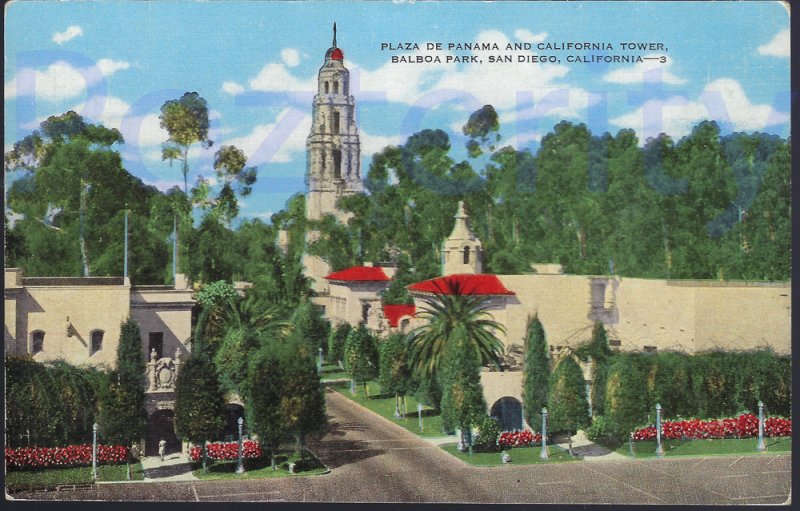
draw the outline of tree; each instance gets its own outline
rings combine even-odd
[[[610,366],[605,395],[604,411],[612,438],[619,443],[626,440],[634,428],[644,423],[648,416],[647,402],[644,398],[647,394],[644,376],[640,369],[630,356],[617,356]]]
[[[535,430],[539,430],[541,423],[541,410],[547,405],[548,393],[548,384],[550,372],[549,363],[549,352],[544,330],[537,314],[533,318],[529,318],[527,328],[523,388],[524,413],[527,423]]]
[[[572,437],[577,431],[589,425],[589,412],[586,397],[583,373],[576,361],[570,356],[566,356],[558,365],[551,375],[549,384],[548,411],[550,419],[551,429],[554,432],[562,431],[567,433],[569,437],[569,455],[574,455],[572,449]]]
[[[422,299],[423,304],[416,316],[427,321],[409,333],[410,353],[410,366],[420,380],[428,379],[437,377],[443,365],[448,345],[452,342],[463,343],[465,349],[474,349],[479,365],[495,364],[499,369],[502,344],[493,332],[504,332],[504,327],[492,319],[488,309],[489,305],[484,296],[462,294],[461,286],[454,282],[444,281],[438,293],[433,296]]]
[[[483,390],[480,380],[480,360],[468,333],[464,322],[455,327],[454,335],[445,348],[445,364],[442,376],[442,389],[441,412],[443,424],[445,431],[457,427],[462,431],[462,443],[467,445],[472,454],[472,427],[486,416],[486,404],[483,397]]]
[[[352,328],[349,323],[343,322],[336,327],[330,330],[328,338],[328,347],[327,356],[328,360],[342,363],[344,356],[344,350],[345,344],[352,330]]]
[[[213,143],[208,137],[209,123],[207,102],[196,92],[187,92],[180,99],[167,101],[161,106],[160,126],[168,132],[170,138],[163,144],[162,159],[172,161],[178,159],[182,160],[182,172],[184,180],[184,192],[188,197],[188,152],[191,145],[199,141],[204,149],[211,147]]]
[[[355,393],[355,385],[359,383],[363,384],[365,393],[368,396],[367,382],[377,374],[378,359],[375,344],[375,340],[364,324],[362,323],[348,335],[344,348],[344,361],[345,369],[350,376],[351,380],[351,392]]]
[[[293,434],[297,442],[298,452],[304,447],[307,435],[324,430],[327,424],[325,399],[313,355],[306,341],[299,338],[294,332],[287,341],[287,348],[282,361],[284,380],[279,408],[284,426]]]
[[[470,139],[467,143],[468,152],[471,157],[475,158],[483,154],[482,145],[489,144],[489,150],[494,152],[494,144],[500,140],[498,115],[492,105],[486,105],[471,114],[467,123],[462,128],[464,134]],[[491,133],[495,133],[494,137],[489,136]]]
[[[290,436],[287,425],[283,419],[280,408],[284,390],[284,368],[278,344],[273,343],[262,343],[260,348],[251,358],[247,370],[247,375],[245,397],[247,405],[246,410],[251,431],[257,435],[261,446],[270,449],[271,463],[272,469],[276,470],[276,455],[281,443]]]
[[[315,304],[309,300],[305,300],[299,304],[294,313],[291,321],[294,326],[297,336],[309,345],[314,356],[316,356],[320,348],[327,349],[327,341],[330,325],[328,321],[324,318],[321,307]]]
[[[117,351],[116,371],[111,372],[109,376],[109,384],[101,395],[99,422],[100,430],[106,442],[128,446],[137,443],[145,435],[147,415],[145,407],[145,396],[143,382],[146,367],[142,351],[139,327],[133,319],[130,318],[121,325],[120,340]],[[127,478],[130,479],[131,452],[130,449],[127,461]]]
[[[192,355],[183,365],[176,381],[175,400],[175,425],[176,433],[192,442],[202,446],[203,471],[207,471],[206,461],[207,457],[206,441],[214,437],[224,425],[223,417],[225,400],[216,371],[203,339],[202,328],[199,323],[195,329]],[[201,315],[209,313],[205,307]]]
[[[393,334],[385,341],[381,343],[380,352],[379,382],[383,393],[395,394],[395,416],[399,418],[406,416],[405,396],[410,389],[411,373],[407,363],[407,347],[405,336],[401,334]],[[402,411],[399,405],[402,396]]]

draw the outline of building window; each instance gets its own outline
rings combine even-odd
[[[338,81],[334,81],[333,84],[333,92],[334,94],[338,94],[339,92],[339,86]]]
[[[333,150],[333,164],[334,178],[341,179],[341,165],[342,155],[341,150]]]
[[[463,256],[463,263],[465,264],[469,264],[470,260],[470,249],[467,245],[467,247],[464,247]]]
[[[31,335],[31,353],[34,354],[43,351],[43,347],[45,335],[45,332],[41,331],[34,331]]]
[[[329,82],[325,81],[327,82],[324,82],[324,93],[327,94],[329,93]]]
[[[102,330],[96,330],[91,333],[91,353],[92,355],[98,351],[102,350],[104,333]]]
[[[609,345],[612,346],[618,347],[621,346],[621,340],[617,339],[609,339]]]
[[[371,309],[371,305],[367,303],[363,303],[365,304],[362,304],[362,320],[367,323],[369,316],[369,312]]]
[[[340,132],[340,114],[337,110],[333,115],[333,133],[335,134],[339,134]]]
[[[657,351],[657,347],[653,346],[643,346],[643,351],[646,353],[656,353]]]
[[[163,332],[149,332],[148,355],[148,359],[149,359],[154,349],[156,353],[156,359],[162,358],[163,350]]]

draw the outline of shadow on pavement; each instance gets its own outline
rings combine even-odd
[[[573,445],[573,452],[577,455],[583,457],[591,457],[604,456],[614,451],[612,451],[600,445],[595,444],[583,445],[585,446],[575,447]]]
[[[162,478],[186,474],[192,472],[193,468],[192,463],[183,463],[179,464],[166,465],[154,468],[146,469],[143,470],[144,477],[149,479]]]
[[[323,437],[309,442],[309,446],[315,455],[328,467],[332,469],[373,457],[384,453],[384,450],[376,448],[368,442],[360,440],[349,440],[342,438],[349,431],[363,431],[365,427],[358,423],[342,423],[335,421],[329,421],[329,431]]]

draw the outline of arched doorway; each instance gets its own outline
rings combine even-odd
[[[174,414],[173,410],[165,409],[156,411],[148,417],[145,447],[145,456],[154,456],[158,454],[158,445],[161,439],[166,440],[166,454],[177,452],[181,452],[181,443],[175,434],[174,423]]]
[[[233,441],[238,441],[238,420],[240,417],[244,417],[244,407],[238,404],[229,404],[231,403],[225,405],[225,425],[220,440],[228,442]],[[243,427],[243,436],[247,433],[246,422]]]
[[[503,397],[494,403],[490,412],[490,416],[498,419],[503,431],[523,430],[522,406],[519,400],[512,397]]]

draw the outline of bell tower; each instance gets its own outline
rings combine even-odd
[[[444,242],[442,248],[442,276],[457,274],[482,274],[482,266],[483,252],[481,243],[471,230],[468,223],[469,218],[465,211],[463,201],[459,201],[453,230],[449,237]]]
[[[340,223],[347,223],[348,215],[336,208],[336,202],[340,197],[362,191],[362,183],[360,171],[360,140],[355,118],[355,101],[350,92],[350,75],[343,63],[344,54],[337,44],[336,24],[334,22],[332,46],[326,51],[323,64],[318,73],[318,90],[312,105],[312,128],[307,140],[306,203],[306,217],[308,221],[318,220],[329,214],[334,215]],[[314,289],[319,293],[327,292],[327,282],[324,278],[332,269],[319,257],[304,255],[304,262],[308,276],[314,280]],[[309,230],[306,241],[310,243],[318,239],[319,232]]]

